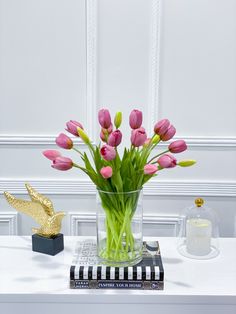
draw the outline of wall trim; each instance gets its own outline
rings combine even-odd
[[[8,134],[0,136],[0,145],[14,146],[18,145],[23,146],[48,146],[46,145],[52,146],[56,146],[55,139],[58,134],[52,135],[39,135],[41,134],[33,135],[23,135]],[[85,146],[85,145],[80,138],[75,138],[74,136],[73,141],[74,143],[79,146]]]
[[[96,215],[95,213],[91,213],[81,212],[82,213],[76,212],[70,212],[68,213],[69,219],[69,232],[70,236],[76,236],[80,233],[78,233],[79,227],[79,223],[95,223],[96,221]]]
[[[181,218],[180,216],[172,215],[164,216],[166,215],[159,215],[149,214],[145,214],[143,217],[143,224],[153,224],[163,226],[172,226],[173,228],[173,236],[177,236],[178,234],[181,222]]]
[[[4,135],[0,136],[0,145],[13,146],[19,145],[20,146],[56,146],[55,139],[57,135],[29,135],[31,136],[25,135],[11,135],[7,134],[9,135]],[[183,135],[182,137],[175,137],[174,140],[183,139],[185,140],[189,147],[218,148],[227,148],[236,149],[236,137],[192,137]],[[74,137],[73,140],[77,146],[85,148],[86,146],[80,139]],[[88,134],[92,134],[91,138],[95,141],[95,130],[90,129]],[[157,147],[166,147],[170,142],[160,142]],[[93,116],[89,112],[90,117]],[[89,111],[93,110],[90,107]],[[91,124],[93,122],[88,122]]]
[[[174,137],[174,140],[184,139],[189,147],[210,148],[228,148],[235,149],[236,147],[236,137],[216,137],[196,136],[187,136],[183,135],[182,137]],[[162,147],[168,146],[169,142],[160,142],[157,146]]]
[[[86,109],[87,131],[92,140],[93,144],[96,142],[97,134],[96,135],[95,116],[97,109],[96,103],[97,91],[97,0],[86,0],[86,31],[87,35],[86,42],[86,61],[87,65],[86,76]],[[159,101],[159,87],[160,83],[159,78],[160,52],[160,42],[161,36],[160,32],[161,28],[161,20],[162,0],[152,0],[151,7],[151,37],[150,56],[149,103],[147,107],[147,116],[150,127],[150,135],[152,132],[152,127],[158,119]],[[0,146],[14,146],[18,145],[23,146],[55,146],[55,137],[58,135],[50,134],[46,135],[42,134],[33,135],[15,134],[5,134],[0,136]],[[236,137],[219,137],[213,136],[209,137],[201,136],[187,136],[183,135],[181,138],[185,139],[189,147],[206,148],[236,148]],[[73,138],[75,144],[80,147],[85,147],[84,143],[79,138]],[[161,147],[165,147],[168,143],[162,142],[157,146]],[[179,139],[179,137],[174,139]]]
[[[162,215],[147,214],[143,215],[143,224],[152,224],[166,226],[173,226],[175,236],[176,235],[177,235],[178,228],[181,220],[180,217],[181,216],[171,215],[166,216]],[[78,234],[79,227],[79,223],[96,223],[96,213],[76,212],[70,212],[68,213],[69,219],[69,231],[71,236],[77,236]]]
[[[86,111],[86,130],[90,137],[93,143],[95,142],[96,132],[94,120],[97,109],[96,108],[96,92],[97,88],[96,83],[97,51],[97,0],[86,0],[86,65],[87,63],[86,72],[86,105],[85,103]],[[51,134],[46,135],[42,134],[33,135],[15,134],[4,134],[0,136],[0,145],[14,146],[18,145],[23,146],[52,146],[56,145],[55,140],[57,135]],[[84,143],[78,138],[72,138],[75,144],[80,147],[85,147]]]
[[[86,0],[86,15],[87,19],[86,23],[87,31],[87,44],[86,42],[87,51],[86,60],[87,64],[86,93],[87,126],[86,130],[93,142],[96,142],[96,135],[97,137],[96,131],[95,116],[97,113],[97,0]]]
[[[157,196],[203,196],[226,197],[236,197],[236,181],[189,181],[185,180],[179,181],[153,180],[144,185],[144,195]],[[25,186],[25,182],[29,182],[32,186],[42,193],[54,195],[93,195],[96,193],[96,189],[93,183],[89,180],[82,179],[78,180],[42,180],[28,179],[29,178],[20,180],[12,179],[4,179],[0,180],[0,195],[4,191],[8,191],[14,194],[27,194]]]
[[[1,222],[6,223],[8,223],[9,227],[9,235],[17,235],[17,213],[9,212],[1,212],[0,215],[0,224]]]
[[[147,107],[147,114],[149,125],[149,134],[152,134],[153,130],[153,126],[155,123],[158,116],[159,94],[159,73],[160,51],[160,38],[161,16],[161,0],[152,0],[151,7],[151,39],[150,44],[151,42],[150,51],[150,66],[149,89],[149,103]]]
[[[150,65],[149,88],[149,101],[147,110],[149,125],[149,133],[152,134],[153,130],[153,125],[160,119],[159,114],[159,101],[160,79],[160,55],[161,33],[162,0],[152,0],[151,9],[151,33],[150,60]],[[189,136],[183,135],[181,138],[185,139],[189,147],[208,148],[214,147],[223,148],[236,148],[236,137],[224,136],[226,137],[212,136],[207,137],[203,136]],[[166,143],[161,142],[158,146],[166,146]],[[180,137],[176,137],[175,140],[180,139]]]

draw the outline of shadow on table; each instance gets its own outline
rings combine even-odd
[[[164,265],[164,263],[173,264],[178,264],[183,262],[183,260],[178,258],[167,258],[162,256],[162,261]]]
[[[22,282],[33,282],[45,280],[52,279],[60,279],[66,277],[61,274],[57,274],[59,275],[50,275],[49,277],[45,278],[40,278],[31,276],[19,277],[14,278],[15,281]]]
[[[18,247],[20,246],[5,246],[1,245],[0,248],[1,249],[2,248],[7,249],[22,250],[28,250],[26,251],[32,250],[32,247],[30,246]]]
[[[62,267],[62,266],[65,267],[66,265],[62,263],[56,262],[58,261],[53,261],[53,256],[41,254],[37,254],[39,255],[32,256],[32,260],[35,262],[37,262],[37,266],[41,268],[45,268],[45,267],[49,269],[54,269]]]
[[[174,281],[166,279],[163,281],[168,282],[175,285],[182,287],[189,288],[193,287],[192,286],[186,283],[178,281]]]

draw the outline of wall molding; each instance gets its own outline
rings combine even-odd
[[[184,139],[189,147],[207,148],[211,149],[212,148],[220,148],[225,149],[223,148],[235,149],[236,147],[236,137],[216,137],[196,136],[184,136],[184,135],[181,137],[174,137],[174,140]],[[168,142],[161,142],[157,145],[160,147],[164,147],[166,146],[170,143]]]
[[[173,215],[173,216],[169,215],[167,216],[161,215],[145,214],[147,215],[143,215],[143,223],[144,227],[149,224],[159,225],[163,227],[168,226],[174,227],[173,228],[173,235],[177,235],[177,233],[181,219],[180,216]],[[96,222],[96,213],[76,212],[70,212],[69,214],[68,212],[69,220],[69,231],[71,236],[77,236],[79,233],[79,224],[82,223],[91,223],[95,224]]]
[[[160,53],[161,31],[162,2],[162,0],[152,0],[151,9],[151,33],[150,60],[150,65],[149,88],[149,101],[147,110],[147,114],[149,123],[149,133],[152,134],[153,130],[153,125],[160,119],[159,114],[159,101],[160,79]],[[211,136],[207,137],[203,136],[189,136],[183,135],[181,138],[185,139],[189,147],[206,148],[216,147],[219,148],[236,148],[236,137],[227,137]],[[162,142],[158,146],[166,146],[167,144]],[[181,139],[176,137],[175,139]]]
[[[46,145],[52,146],[56,146],[55,139],[58,134],[52,135],[39,135],[41,134],[35,135],[23,135],[8,134],[0,136],[0,145],[13,146],[19,145],[22,146],[48,146]],[[85,145],[80,138],[75,138],[74,136],[73,141],[74,143],[79,146],[85,146]]]
[[[87,63],[86,72],[86,105],[85,103],[86,111],[86,131],[89,135],[91,139],[93,144],[94,144],[96,137],[96,132],[94,120],[97,109],[96,108],[96,93],[97,89],[96,82],[97,73],[96,75],[97,61],[97,0],[86,0],[86,65]],[[0,137],[0,146],[14,146],[18,145],[23,146],[30,146],[34,147],[41,146],[52,146],[56,145],[55,140],[57,134],[50,134],[46,135],[42,134],[31,135],[19,134],[2,134]],[[72,138],[75,144],[80,147],[85,147],[84,143],[78,138]]]
[[[56,146],[55,139],[57,135],[18,135],[20,136],[14,135],[6,135],[0,136],[0,145],[3,146],[34,146]],[[175,137],[174,140],[183,139],[186,141],[189,147],[206,148],[222,148],[236,149],[236,137],[195,137],[183,136],[181,137]],[[85,148],[86,146],[80,138],[75,138],[74,136],[73,141],[78,147]],[[170,142],[160,142],[157,147],[166,147]],[[91,139],[92,137],[94,143],[95,137],[95,130],[90,129],[88,134],[92,134]],[[91,111],[91,107],[89,110]],[[89,122],[91,124],[93,123]]]
[[[152,0],[151,7],[151,34],[150,59],[150,63],[149,92],[149,103],[147,107],[147,114],[149,125],[149,134],[152,134],[153,130],[153,126],[155,123],[158,116],[159,92],[159,74],[160,52],[160,38],[161,16],[161,0]]]
[[[95,115],[97,111],[96,101],[97,93],[97,0],[87,0],[86,3],[86,62],[87,66],[86,73],[86,117],[87,131],[92,140],[93,145],[96,141],[97,136],[96,132]],[[150,129],[149,132],[152,133],[152,127],[158,119],[159,103],[159,87],[160,83],[159,78],[160,53],[161,27],[161,22],[162,0],[152,0],[151,7],[151,28],[150,65],[149,90],[149,102],[147,108],[147,118],[149,122]],[[34,147],[41,146],[56,146],[55,138],[58,134],[39,134],[35,135],[13,134],[4,134],[0,136],[0,146],[30,146]],[[236,149],[236,137],[219,137],[213,136],[209,137],[201,136],[187,136],[183,135],[181,138],[185,139],[189,147],[204,148],[225,148]],[[78,138],[73,138],[75,144],[81,148],[85,147],[84,143]],[[161,147],[165,147],[168,143],[162,142],[157,146]],[[175,137],[176,140],[180,138]]]
[[[96,222],[96,214],[94,213],[90,213],[82,212],[84,213],[72,212],[74,213],[69,212],[68,214],[69,218],[69,232],[70,236],[75,236],[79,235],[79,224],[82,223],[91,223],[95,224]]]
[[[153,180],[144,185],[144,195],[157,196],[202,196],[225,197],[236,197],[236,181],[191,181],[183,180],[181,181]],[[5,191],[9,191],[14,194],[27,194],[25,186],[25,182],[29,182],[32,186],[42,193],[54,195],[95,195],[96,189],[94,185],[91,181],[86,179],[74,180],[35,180],[23,179],[19,180],[13,179],[2,179],[0,182],[0,195]]]
[[[149,214],[145,214],[143,217],[143,222],[144,226],[150,224],[154,225],[158,225],[161,227],[166,227],[171,226],[173,230],[173,232],[172,236],[177,236],[178,234],[181,221],[181,217],[180,216],[172,215],[164,216],[166,215],[159,215]]]
[[[9,212],[1,212],[0,215],[0,224],[3,223],[8,223],[9,233],[9,235],[17,235],[17,213]]]
[[[97,96],[97,0],[86,0],[86,17],[87,41],[86,45],[87,49],[86,53],[87,53],[86,57],[87,67],[86,90],[86,94],[87,128],[86,130],[93,142],[96,142],[96,127],[94,122],[95,120],[95,116],[97,113],[97,100],[96,102]]]

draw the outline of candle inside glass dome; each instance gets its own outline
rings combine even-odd
[[[186,249],[189,254],[200,256],[206,255],[210,253],[211,247],[211,243],[212,225],[211,221],[207,219],[197,218],[192,218],[187,220],[186,225]]]

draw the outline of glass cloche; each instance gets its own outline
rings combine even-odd
[[[197,198],[195,201],[195,205],[185,210],[184,211],[181,216],[181,222],[177,247],[180,254],[186,257],[197,259],[209,259],[215,257],[219,254],[219,225],[216,213],[212,209],[207,207],[203,205],[205,201],[201,198]]]

